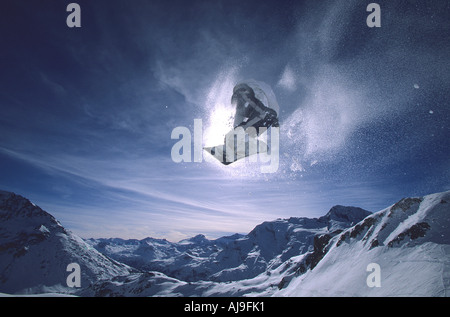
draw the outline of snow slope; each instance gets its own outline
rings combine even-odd
[[[450,296],[450,191],[418,198],[407,198],[366,218],[353,227],[332,238],[326,248],[325,254],[316,267],[296,277],[283,289],[275,293],[276,296]],[[366,280],[373,271],[366,268],[371,263],[379,264],[380,287],[369,287]]]
[[[71,272],[66,271],[68,264],[77,262],[80,266],[81,276],[81,286],[84,287],[100,279],[107,279],[113,276],[129,274],[131,269],[125,265],[108,258],[91,248],[80,238],[68,231],[52,216],[23,197],[8,192],[0,191],[0,293],[7,293],[12,294],[17,293],[62,292],[70,292],[75,290],[67,287],[66,279]]]

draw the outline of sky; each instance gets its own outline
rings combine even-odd
[[[334,205],[358,206],[373,212],[383,209],[403,198],[450,190],[450,104],[450,3],[446,1],[377,1],[381,9],[381,27],[370,28],[366,23],[368,1],[192,1],[94,0],[77,2],[81,9],[81,27],[68,28],[66,7],[72,1],[47,1],[3,0],[0,5],[0,188],[26,197],[56,217],[65,227],[84,238],[165,238],[174,242],[200,233],[212,238],[235,233],[247,233],[261,222],[290,217],[321,217]],[[202,144],[210,146],[222,138],[233,116],[230,100],[234,84],[247,79],[262,81],[271,87],[279,104],[280,134],[279,165],[275,173],[261,173],[262,162],[241,161],[224,167],[204,152],[202,162],[173,162],[171,149],[179,140],[170,137],[176,127],[186,127],[193,133],[194,119],[202,119]]]

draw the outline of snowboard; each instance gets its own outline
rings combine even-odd
[[[229,141],[232,140],[228,137],[225,138],[224,144],[211,147],[204,147],[203,149],[210,154],[220,162],[225,165],[228,165],[245,158],[253,156],[260,153],[267,153],[268,147],[266,143],[256,138],[257,137],[248,136],[245,140],[241,140],[241,142],[236,142],[236,138],[233,143]],[[256,163],[256,157],[254,157],[255,161]]]

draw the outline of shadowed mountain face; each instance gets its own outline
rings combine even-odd
[[[86,286],[97,280],[119,275],[128,274],[131,270],[126,266],[108,258],[91,248],[81,239],[67,230],[51,215],[21,196],[6,192],[0,192],[0,292],[10,293],[23,292],[31,293],[55,291],[69,292],[66,281],[68,275],[67,266],[71,263],[79,263],[81,270],[81,284]]]

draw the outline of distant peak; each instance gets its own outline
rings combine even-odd
[[[15,217],[25,217],[29,218],[40,217],[46,217],[56,222],[53,216],[43,210],[24,197],[11,192],[4,191],[0,191],[0,218],[9,219]]]
[[[14,193],[6,191],[0,190],[0,201],[5,198],[10,196],[15,195]]]
[[[342,222],[346,222],[355,223],[360,221],[367,217],[371,212],[358,207],[349,206],[335,205],[329,211],[326,215],[319,219],[324,220],[330,221],[331,220]]]
[[[195,241],[201,241],[208,240],[205,235],[201,234],[199,234],[197,235],[190,239],[190,240]]]
[[[206,237],[206,236],[202,234],[199,234],[195,236],[194,237],[182,240],[178,243],[188,243],[203,244],[209,242],[209,241]]]

